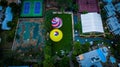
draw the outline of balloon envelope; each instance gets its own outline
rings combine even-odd
[[[53,29],[50,33],[50,39],[55,42],[58,42],[62,39],[63,35],[62,31],[58,29]]]

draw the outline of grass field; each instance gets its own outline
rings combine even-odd
[[[63,26],[59,29],[63,32],[63,39],[59,42],[53,42],[53,48],[52,46],[53,50],[53,51],[58,52],[61,50],[63,50],[67,52],[69,52],[71,50],[72,46],[73,37],[72,34],[72,19],[71,14],[55,14],[54,17],[56,17],[56,16],[61,18],[63,22]]]
[[[21,15],[19,16],[24,17],[41,17],[42,15],[42,11],[43,7],[42,2],[43,4],[43,0],[24,0],[22,4],[22,8]],[[24,3],[26,2],[30,2],[30,10],[28,14],[25,14],[24,11]],[[35,2],[40,2],[40,9],[39,7],[40,13],[37,13],[37,14],[33,12],[35,11],[34,8],[35,10],[34,6],[35,8]]]

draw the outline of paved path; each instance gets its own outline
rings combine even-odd
[[[68,56],[70,60],[69,61],[70,67],[74,67],[74,63],[72,61],[72,57],[71,59],[72,53],[74,51],[70,51]]]

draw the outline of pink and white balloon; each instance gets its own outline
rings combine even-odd
[[[62,25],[62,19],[58,17],[54,17],[56,18],[53,18],[51,22],[52,22],[52,26],[55,28],[60,28]]]

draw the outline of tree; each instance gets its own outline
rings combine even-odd
[[[43,67],[55,67],[53,63],[52,62],[51,58],[47,58],[49,59],[45,59],[43,62]]]
[[[73,0],[56,0],[57,3],[60,8],[64,8],[65,9],[71,7],[72,7]]]
[[[56,67],[70,67],[69,62],[70,58],[69,60],[69,57],[65,56],[63,58],[56,63]]]
[[[74,47],[73,54],[76,56],[83,53],[82,50],[82,46],[79,42],[75,42],[74,46],[72,47]]]
[[[43,63],[43,67],[54,67],[53,60],[51,56],[51,46],[46,45],[44,49],[44,58],[45,56]]]
[[[82,14],[87,14],[89,12],[85,10],[85,11],[82,12]]]
[[[46,45],[44,49],[44,54],[46,59],[46,55],[49,55],[51,58],[52,53],[51,52],[51,46]]]
[[[73,10],[73,12],[77,13],[78,9],[78,4],[73,4],[73,8],[72,6]]]
[[[18,34],[16,34],[16,39],[20,39],[20,35]]]
[[[43,63],[43,67],[54,67],[54,65],[53,60],[51,56],[52,56],[51,50],[51,46],[50,45],[46,45],[44,49],[44,58],[45,56]]]
[[[79,20],[75,25],[74,27],[75,29],[80,31],[81,29],[81,22]]]
[[[13,15],[14,14],[18,14],[16,15],[20,14],[20,9],[17,9],[21,7],[17,4],[13,2],[8,5],[12,8]]]
[[[8,2],[5,0],[1,0],[0,5],[4,7],[7,7]]]
[[[53,13],[51,13],[55,10],[48,10],[50,11],[46,11],[45,16],[45,23],[44,23],[46,31],[49,32],[50,32],[52,28],[51,24],[51,21],[53,17]]]
[[[8,33],[7,41],[10,42],[12,42],[14,38],[15,34],[15,31],[10,31],[12,32]]]
[[[90,44],[88,42],[86,43],[83,45],[82,44],[83,48],[82,49],[83,53],[88,52],[90,47]]]

